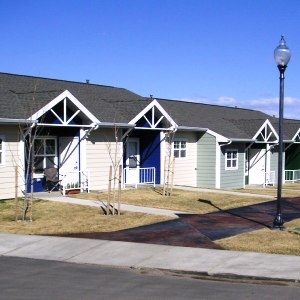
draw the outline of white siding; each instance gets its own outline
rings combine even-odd
[[[175,158],[174,179],[174,185],[184,185],[196,187],[197,185],[197,134],[189,132],[176,132],[174,140],[186,140],[187,144],[187,154],[186,158]]]
[[[116,145],[115,136],[115,129],[100,129],[91,133],[86,142],[86,166],[90,173],[90,190],[102,190],[108,188],[109,176],[109,169],[112,164],[112,160],[114,157]],[[122,155],[123,157],[122,148],[123,150],[122,143],[118,142],[117,158],[120,164],[123,164]],[[120,135],[119,133],[118,141],[120,140]]]
[[[24,155],[23,151],[20,150],[21,144],[19,143],[18,126],[0,126],[0,135],[4,138],[3,147],[3,165],[0,166],[0,199],[7,199],[15,197],[15,191],[16,183],[15,179],[16,167],[18,168],[18,196],[21,196],[21,189],[24,189],[24,183],[22,179],[22,175],[23,173],[21,164],[22,160],[20,155]]]

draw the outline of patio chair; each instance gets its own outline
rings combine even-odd
[[[63,181],[59,179],[58,169],[56,168],[47,168],[45,169],[44,170],[45,187],[49,193],[53,191],[57,191],[61,189],[61,181]]]

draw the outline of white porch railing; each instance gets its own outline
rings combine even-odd
[[[269,185],[274,186],[275,182],[275,171],[268,171],[270,172],[265,172],[265,184],[263,185],[267,186]]]
[[[285,182],[291,182],[293,183],[297,181],[300,181],[300,171],[299,169],[297,170],[285,170]]]
[[[90,173],[87,169],[83,171],[73,171],[67,172],[64,174],[59,174],[62,178],[61,185],[62,185],[63,195],[64,195],[69,191],[80,189],[80,191],[84,191],[89,192]]]
[[[155,167],[145,168],[130,168],[128,167],[123,169],[123,186],[130,185],[134,185],[136,189],[138,184],[153,184],[154,188],[155,186]]]

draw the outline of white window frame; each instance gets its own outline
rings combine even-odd
[[[172,152],[174,158],[177,159],[186,159],[187,157],[187,146],[188,144],[186,139],[174,139],[173,143]],[[179,148],[176,148],[175,150],[175,143],[179,143]],[[185,151],[185,156],[181,156],[182,151]],[[185,143],[185,148],[182,148],[182,143]],[[178,156],[175,156],[175,151],[178,151]]]
[[[0,149],[0,167],[2,167],[6,164],[4,164],[5,160],[5,139],[3,135],[0,135],[0,138],[2,141]]]
[[[236,149],[228,149],[227,151],[226,149],[225,156],[225,170],[238,170],[238,150]],[[228,153],[236,153],[236,157],[235,158],[233,157],[228,157]],[[234,167],[233,165],[233,161],[236,161],[236,165]],[[228,161],[230,161],[230,166],[227,165]]]

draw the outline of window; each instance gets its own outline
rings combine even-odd
[[[56,138],[43,137],[39,137],[34,140],[34,163],[35,173],[43,173],[44,168],[56,167],[57,165],[57,157],[56,148],[57,150],[56,143]]]
[[[3,137],[0,137],[0,165],[3,165],[4,161],[4,148],[3,141]]]
[[[226,151],[225,168],[227,170],[233,170],[238,169],[238,151],[236,150],[230,150]]]
[[[174,141],[173,150],[174,150],[173,154],[174,152],[174,157],[177,158],[185,158],[186,156],[186,141],[178,140],[179,141]]]

